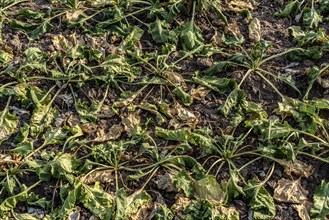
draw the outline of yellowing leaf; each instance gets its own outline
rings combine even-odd
[[[9,113],[9,100],[8,103],[4,110],[1,112],[0,113],[0,144],[4,141],[8,139],[14,132],[18,124],[18,119],[16,116]]]

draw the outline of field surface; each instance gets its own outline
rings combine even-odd
[[[326,220],[329,215],[329,101],[329,0],[115,0],[0,0],[0,219],[34,220],[39,219],[99,220],[123,219],[195,220],[276,219]]]

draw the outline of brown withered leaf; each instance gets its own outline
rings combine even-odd
[[[102,170],[98,171],[95,171],[91,173],[85,177],[82,177],[82,181],[86,184],[93,184],[97,182],[104,183],[109,183],[113,181],[114,180],[114,176],[112,174],[112,170]]]
[[[176,129],[186,126],[193,128],[195,128],[195,127],[199,121],[197,117],[194,113],[183,107],[177,102],[176,102],[172,110],[171,109],[172,113],[175,117],[169,121],[169,127]]]
[[[300,219],[305,220],[311,220],[310,215],[309,215],[312,205],[312,203],[307,201],[306,201],[302,204],[295,204],[291,205],[297,212],[300,218]]]
[[[287,175],[291,175],[291,173],[293,173],[297,175],[301,175],[307,178],[312,175],[315,169],[314,168],[312,165],[308,165],[305,163],[301,161],[297,160],[294,162],[290,160],[280,159],[275,160],[281,165],[284,167],[284,171]]]
[[[187,86],[183,77],[178,73],[172,71],[169,71],[165,72],[165,77],[172,83],[183,88],[183,90],[186,90],[187,88]]]
[[[241,35],[240,29],[238,24],[237,24],[236,20],[233,20],[233,22],[229,23],[227,27],[225,29],[225,33],[230,34],[236,37],[240,37]]]
[[[51,40],[52,42],[52,44],[56,50],[64,51],[68,51],[71,45],[69,43],[65,37],[61,34],[57,35],[53,35]]]
[[[76,9],[78,10],[70,10],[66,11],[63,21],[66,22],[73,22],[77,20],[79,16],[83,14],[83,10]]]
[[[108,105],[103,104],[99,113],[97,117],[98,118],[110,118],[116,115],[116,114],[112,108]]]
[[[134,129],[136,125],[140,124],[140,110],[138,110],[132,113],[129,113],[128,116],[124,117],[122,117],[122,123],[124,127],[124,129],[127,133],[130,138],[133,135]]]
[[[303,188],[300,183],[300,179],[294,180],[284,179],[280,179],[278,182],[277,186],[274,191],[274,195],[273,197],[276,201],[280,202],[291,203],[300,204],[304,202],[307,198],[308,191]]]
[[[172,176],[171,176],[167,173],[163,174],[165,175],[159,175],[158,179],[155,181],[158,188],[162,190],[165,190],[167,192],[171,192],[175,191],[176,188],[175,187],[172,182]]]
[[[115,140],[119,138],[124,130],[123,131],[123,126],[120,124],[116,124],[112,126],[106,134],[104,130],[105,129],[99,129],[96,133],[96,138],[93,140],[97,142],[102,142],[106,141]]]
[[[254,7],[250,0],[228,0],[226,4],[225,5],[224,9],[230,11],[239,12],[243,10],[253,10],[254,8]]]
[[[261,27],[259,19],[255,18],[250,22],[248,29],[249,31],[249,39],[255,42],[257,42],[261,40]]]
[[[174,116],[173,117],[172,112],[170,108],[170,105],[164,102],[161,101],[157,103],[159,107],[159,110],[165,115],[170,118],[173,118]]]
[[[211,90],[203,86],[198,86],[196,89],[194,88],[191,89],[190,94],[193,100],[195,99],[196,100],[203,101],[208,94]]]
[[[86,124],[81,124],[80,126],[82,131],[87,134],[92,136],[96,136],[95,135],[97,131],[97,127],[99,127],[94,123],[84,123]]]

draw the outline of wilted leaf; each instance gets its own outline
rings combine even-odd
[[[317,28],[320,22],[322,22],[322,16],[318,13],[316,9],[312,8],[305,8],[303,14],[303,25],[308,28]]]
[[[261,28],[260,21],[257,18],[253,19],[250,23],[248,28],[249,30],[249,39],[253,41],[257,42],[261,40]]]
[[[235,80],[227,78],[220,78],[216,76],[214,76],[206,75],[201,78],[197,77],[193,77],[193,81],[198,84],[205,86],[219,93],[219,94],[223,94],[234,89],[237,85]]]
[[[273,196],[275,200],[279,202],[292,203],[300,204],[304,202],[307,198],[308,191],[303,188],[300,184],[300,180],[298,180],[280,179],[278,182],[278,186],[275,188]]]
[[[4,141],[8,139],[15,131],[18,124],[18,118],[10,113],[9,112],[9,101],[5,108],[1,113],[0,111],[0,144]]]
[[[194,197],[196,192],[194,187],[193,184],[193,179],[186,171],[182,170],[173,177],[172,181],[175,186],[183,191],[186,196],[187,197],[192,198]]]
[[[285,7],[285,8],[279,12],[277,12],[273,15],[280,17],[287,17],[292,15],[293,16],[297,14],[301,11],[301,7],[302,3],[298,0],[296,0],[289,2]]]
[[[184,50],[190,50],[194,49],[199,46],[203,45],[203,39],[201,34],[201,30],[198,28],[194,22],[194,20],[190,20],[192,21],[187,22],[180,27],[180,38]]]
[[[309,213],[310,213],[311,205],[312,205],[311,203],[306,201],[302,204],[295,204],[291,205],[297,212],[299,216],[301,219],[302,220],[311,220]]]
[[[176,129],[184,126],[188,126],[192,128],[196,128],[195,127],[199,121],[197,117],[194,113],[183,107],[178,103],[176,102],[174,105],[173,109],[171,111],[172,115],[175,115],[176,117],[170,120],[169,125],[169,127],[172,127]]]
[[[308,165],[305,163],[301,161],[297,160],[294,161],[282,159],[276,159],[276,163],[277,162],[284,167],[284,171],[287,175],[291,175],[291,173],[293,173],[297,175],[301,175],[307,178],[311,176],[313,173],[315,169],[312,165]]]
[[[82,177],[81,180],[84,183],[89,185],[94,184],[97,182],[109,184],[110,182],[114,181],[114,177],[112,173],[112,170],[101,170],[99,171],[95,171],[87,175]]]
[[[238,89],[234,89],[228,96],[226,99],[225,103],[221,106],[219,107],[219,111],[225,116],[226,116],[231,112],[232,108],[233,108],[239,104],[244,98],[246,95],[243,91]]]
[[[163,21],[158,18],[154,22],[150,24],[150,32],[153,39],[156,43],[161,44],[167,43],[169,41],[170,33],[169,35],[168,23],[165,22],[167,21]]]
[[[272,197],[268,191],[265,188],[262,183],[261,183],[254,179],[250,180],[249,180],[247,185],[244,190],[246,194],[249,199],[249,204],[248,204],[253,210],[253,218],[256,219],[272,219],[276,216],[276,211],[274,201]]]
[[[168,130],[158,127],[157,126],[155,132],[156,136],[161,137],[168,140],[178,141],[191,143],[192,144],[198,146],[206,152],[209,153],[213,152],[217,148],[213,143],[214,140],[197,133],[191,132],[186,129],[170,130]]]
[[[196,193],[195,197],[199,198],[206,199],[210,201],[222,203],[224,202],[226,195],[226,194],[219,183],[217,182],[215,177],[210,175],[208,175],[204,178],[196,181],[193,181],[193,185],[195,189]]]
[[[115,211],[115,201],[113,197],[109,194],[107,193],[96,183],[94,186],[90,186],[83,184],[83,188],[81,196],[80,201],[88,210],[101,219],[112,219],[114,215]]]
[[[105,133],[104,129],[98,129],[96,133],[96,139],[95,137],[94,141],[99,142],[103,142],[113,140],[115,140],[119,138],[124,130],[123,126],[120,124],[115,124]]]
[[[122,123],[124,127],[124,129],[127,133],[129,137],[132,136],[136,125],[140,124],[140,120],[141,120],[139,115],[140,111],[139,112],[138,110],[133,113],[129,113],[127,117],[122,117]]]
[[[210,90],[203,86],[198,86],[196,89],[194,88],[191,89],[190,94],[192,98],[193,101],[195,98],[195,100],[204,101],[205,97],[209,94]]]
[[[13,55],[12,54],[7,52],[0,49],[0,65],[9,64],[9,62],[13,59]]]
[[[170,71],[166,71],[164,74],[165,78],[170,81],[170,84],[168,85],[173,85],[173,84],[177,86],[178,87],[182,87],[183,90],[187,90],[187,86],[185,82],[185,80],[182,75],[176,72]]]
[[[326,218],[329,214],[329,183],[326,183],[325,180],[322,180],[320,186],[317,187],[313,198],[314,203],[312,208],[310,212],[311,214],[311,219],[318,220],[326,219]]]
[[[253,10],[254,8],[250,0],[231,0],[227,2],[224,8],[227,10],[236,12],[240,12],[244,10]]]
[[[128,217],[132,217],[133,215],[138,213],[141,210],[139,209],[143,209],[143,206],[147,205],[151,200],[151,197],[147,192],[143,191],[137,191],[128,197],[127,198],[127,207],[125,211],[125,215]],[[141,219],[143,219],[142,217]]]

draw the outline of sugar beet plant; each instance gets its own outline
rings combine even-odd
[[[273,219],[277,215],[275,202],[293,203],[300,216],[306,205],[307,196],[300,182],[300,178],[309,178],[315,169],[303,159],[307,157],[327,164],[329,140],[327,113],[329,104],[326,99],[310,99],[317,84],[325,86],[328,65],[320,62],[307,70],[307,89],[303,90],[291,76],[283,76],[275,70],[285,71],[282,65],[275,66],[276,61],[287,57],[293,60],[319,59],[327,53],[328,38],[318,26],[326,20],[328,1],[292,1],[274,16],[281,17],[295,16],[297,24],[288,29],[297,42],[296,47],[273,53],[270,42],[262,39],[259,19],[252,17],[256,5],[248,1],[154,0],[54,0],[37,4],[31,1],[0,1],[1,42],[0,53],[0,219],[75,219],[82,215],[98,219],[239,219],[244,215],[235,205],[236,200],[244,200],[254,219]],[[258,77],[276,92],[279,101],[273,112],[265,111],[260,100],[251,96],[247,85]],[[314,219],[322,219],[328,215],[328,184],[324,179],[315,191],[310,211],[303,214]],[[280,179],[272,194],[268,182],[281,166],[288,177]],[[249,36],[240,33],[236,18],[241,15],[249,24]],[[288,85],[293,91],[293,98],[281,91],[282,85]],[[255,165],[265,165],[262,171],[253,171]]]

